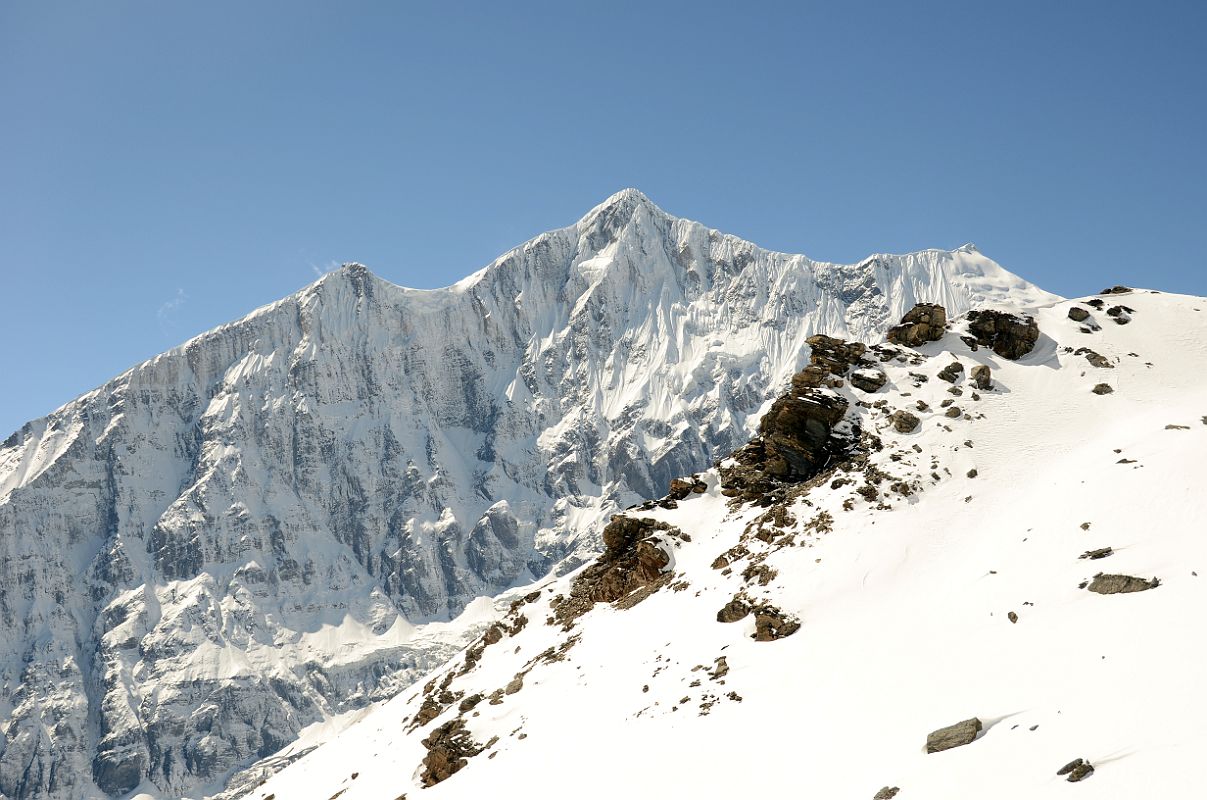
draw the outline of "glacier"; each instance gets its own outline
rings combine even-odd
[[[393,696],[462,647],[483,600],[589,558],[612,511],[663,494],[669,479],[702,470],[749,438],[766,404],[808,359],[807,337],[815,333],[873,340],[917,302],[940,302],[954,316],[978,305],[1038,306],[1058,299],[996,265],[973,247],[871,257],[848,266],[774,252],[665,212],[631,188],[616,194],[571,226],[540,235],[451,287],[429,291],[398,287],[351,263],[286,298],[158,356],[15,432],[0,447],[0,794],[14,799],[113,797],[141,791],[168,798],[220,791],[236,773],[282,749],[309,727]]]

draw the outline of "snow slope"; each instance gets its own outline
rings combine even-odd
[[[672,554],[669,583],[627,610],[600,603],[566,629],[546,621],[576,575],[538,582],[539,599],[523,600],[503,621],[508,631],[474,663],[455,657],[428,685],[392,700],[249,795],[255,798],[371,800],[501,797],[771,797],[871,798],[882,788],[900,787],[899,798],[1196,797],[1203,793],[1197,767],[1207,753],[1207,694],[1201,688],[1207,643],[1196,631],[1207,606],[1207,509],[1203,455],[1207,450],[1207,299],[1137,291],[1102,299],[1134,309],[1127,325],[1095,310],[1085,332],[1066,315],[1073,302],[1053,303],[1036,314],[1042,334],[1034,352],[1015,363],[965,345],[957,329],[921,350],[925,358],[883,363],[890,383],[872,395],[846,385],[836,391],[853,402],[848,417],[885,446],[868,461],[884,474],[873,500],[858,492],[877,471],[837,472],[785,501],[782,530],[772,520],[778,508],[735,504],[721,494],[716,470],[700,474],[709,489],[676,505],[626,512],[676,525],[691,541],[663,533],[659,545]],[[426,738],[458,716],[483,751],[443,782],[421,789]],[[803,625],[796,633],[775,641],[752,641],[753,617],[723,625],[715,616],[738,593],[773,604]],[[975,716],[986,730],[969,745],[927,755],[927,733]],[[1105,596],[1080,588],[1099,571],[1160,580],[1153,590]],[[451,705],[416,730],[408,726],[425,701],[446,692]],[[1096,771],[1074,787],[1055,772],[1079,756]],[[894,409],[912,409],[922,420],[916,431],[900,434],[888,420]],[[955,359],[965,365],[958,398],[936,373]],[[523,687],[459,713],[464,699],[508,687],[521,674]],[[977,392],[969,380],[973,365],[990,365],[994,388]],[[742,577],[748,566],[760,564],[777,572],[765,586]],[[1081,347],[1100,353],[1110,366],[1092,367]],[[1098,561],[1078,557],[1105,546],[1114,552]],[[945,398],[962,410],[958,418],[947,417]],[[719,570],[713,560],[728,552],[732,564]],[[519,614],[528,622],[512,635]],[[1091,392],[1101,382],[1114,393]],[[829,478],[851,479],[833,489]]]
[[[955,313],[981,303],[1040,304],[1053,299],[967,246],[835,265],[772,252],[663,212],[638,192],[626,189],[566,228],[541,235],[450,288],[424,292],[391,285],[353,264],[287,298],[166,352],[16,432],[0,447],[0,793],[19,799],[120,796],[137,787],[168,797],[220,790],[233,773],[280,750],[307,729],[333,725],[372,702],[390,697],[461,646],[465,626],[424,627],[449,620],[478,598],[538,579],[567,554],[592,553],[610,511],[663,493],[670,477],[703,468],[747,438],[766,399],[781,390],[807,357],[806,336],[818,331],[863,337],[878,335],[917,300],[941,302]]]

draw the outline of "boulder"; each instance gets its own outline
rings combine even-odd
[[[946,330],[947,316],[945,308],[941,305],[925,303],[919,303],[904,315],[900,324],[888,330],[886,337],[889,342],[915,348],[927,342],[940,340]]]
[[[986,365],[978,365],[973,367],[970,374],[974,384],[979,390],[988,390],[992,389],[991,369]]]
[[[748,616],[751,610],[750,606],[742,600],[735,597],[720,610],[717,612],[717,622],[730,623],[739,621]]]
[[[893,800],[899,792],[899,787],[890,787],[886,786],[877,792],[873,799],[874,800]]]
[[[852,372],[849,377],[850,383],[855,387],[865,392],[872,393],[877,391],[883,387],[887,382],[887,376],[879,370],[873,369],[861,369]]]
[[[1040,335],[1038,325],[1034,318],[1028,315],[1021,316],[994,310],[975,310],[968,312],[969,331],[976,339],[979,344],[990,348],[999,356],[1015,361],[1032,351]]]
[[[920,424],[920,420],[916,415],[904,410],[897,410],[889,418],[896,430],[901,433],[909,433],[915,430]]]
[[[953,361],[936,374],[939,379],[952,383],[955,383],[964,372],[964,367],[959,361]]]
[[[1136,577],[1118,574],[1109,574],[1097,573],[1088,586],[1089,591],[1101,594],[1130,593],[1144,591],[1158,587],[1161,583],[1157,577],[1147,580]]]
[[[1127,306],[1117,305],[1108,309],[1106,313],[1110,317],[1118,324],[1127,324],[1131,319],[1130,314],[1135,311]]]
[[[1084,779],[1094,772],[1094,767],[1082,758],[1077,758],[1062,767],[1056,774],[1059,776],[1063,776],[1067,775],[1068,782],[1078,782]]]
[[[979,719],[974,717],[931,732],[927,737],[926,748],[928,754],[939,752],[972,743],[984,726]]]
[[[1091,391],[1095,394],[1102,395],[1113,393],[1114,389],[1108,384],[1104,383],[1096,384]]]
[[[1090,316],[1090,312],[1083,308],[1076,306],[1072,306],[1068,312],[1068,318],[1074,321],[1079,322],[1085,321]]]
[[[790,636],[801,628],[800,623],[774,606],[764,606],[755,610],[756,628],[752,638],[761,642],[772,641]]]
[[[1110,288],[1105,289],[1098,293],[1101,295],[1106,295],[1130,293],[1132,290],[1131,288],[1119,285],[1117,285]]]

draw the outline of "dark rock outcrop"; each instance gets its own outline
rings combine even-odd
[[[1078,558],[1083,559],[1098,560],[1113,555],[1113,548],[1109,546],[1102,548],[1086,551]]]
[[[1113,393],[1114,389],[1108,384],[1104,383],[1100,383],[1095,385],[1091,391],[1097,395],[1104,395]]]
[[[889,342],[915,348],[927,342],[939,340],[944,334],[947,323],[946,309],[942,305],[925,303],[920,303],[904,315],[900,324],[888,330],[886,337]]]
[[[877,792],[873,798],[873,800],[893,800],[900,790],[899,787],[890,787],[886,786]]]
[[[461,718],[457,718],[436,728],[421,744],[429,751],[422,761],[423,769],[420,779],[425,787],[430,787],[450,777],[468,764],[468,759],[482,752],[484,748],[473,740]]]
[[[1133,290],[1131,288],[1119,285],[1117,285],[1103,290],[1098,294],[1103,295],[1122,294],[1129,293]]]
[[[661,535],[682,536],[678,529],[666,523],[647,518],[638,518],[616,515],[603,531],[604,552],[573,581],[569,597],[556,604],[554,610],[557,621],[567,627],[596,603],[624,601],[632,606],[666,583],[670,574],[663,571],[670,564],[670,557],[663,548]]]
[[[1155,577],[1147,580],[1137,577],[1118,574],[1111,574],[1097,573],[1088,586],[1089,591],[1101,594],[1130,593],[1144,591],[1158,587],[1160,583],[1159,579]]]
[[[1083,308],[1076,306],[1072,306],[1068,311],[1068,318],[1077,322],[1082,322],[1089,318],[1090,312]]]
[[[934,731],[928,735],[926,745],[927,753],[935,753],[972,743],[984,726],[979,719],[974,717]]]
[[[692,494],[701,494],[707,491],[707,487],[705,483],[697,478],[693,475],[690,479],[676,478],[672,479],[670,483],[668,496],[674,500],[683,500],[687,498]]]
[[[973,382],[976,388],[985,391],[992,389],[993,384],[991,374],[991,369],[986,365],[978,365],[973,367],[970,374]]]
[[[999,356],[1015,361],[1032,351],[1040,335],[1038,325],[1034,318],[1028,315],[1021,316],[995,310],[974,310],[968,312],[969,330],[979,344],[990,348]]]
[[[864,364],[863,356],[868,348],[860,342],[847,342],[842,339],[819,334],[809,337],[806,341],[810,348],[810,364],[792,377],[792,391],[802,392],[808,389],[821,387],[835,378],[840,378],[853,366]]]
[[[838,395],[822,389],[807,389],[802,392],[790,392],[780,397],[760,421],[759,436],[732,454],[733,464],[723,464],[720,469],[724,494],[754,502],[761,501],[783,484],[803,482],[819,474],[829,465],[849,452],[857,438],[858,432],[840,436],[834,429],[847,410],[847,401]]]

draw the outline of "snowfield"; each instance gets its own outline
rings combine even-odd
[[[1207,643],[1199,628],[1207,608],[1207,299],[1136,290],[1099,299],[1131,310],[1112,316],[1081,301],[1054,302],[1035,311],[1041,334],[1033,352],[1015,362],[967,345],[959,318],[942,339],[877,365],[889,383],[871,394],[845,384],[835,390],[850,403],[846,422],[881,440],[859,472],[838,471],[766,508],[725,497],[717,469],[698,474],[704,492],[626,515],[670,523],[651,540],[671,556],[651,594],[593,606],[567,626],[555,619],[580,572],[516,590],[496,632],[407,692],[383,705],[246,796],[260,800],[528,797],[885,797],[914,799],[1202,797],[1198,767],[1207,754],[1207,692],[1201,686]],[[773,606],[801,627],[783,638],[756,642],[756,615],[723,624],[717,614],[737,596]],[[442,729],[466,755],[460,770],[424,789],[430,745]],[[928,755],[928,733],[975,716],[983,728],[972,743]],[[1144,591],[1100,595],[1086,585],[1100,572],[1142,578]],[[1079,757],[1094,771],[1074,785],[1056,771]],[[899,408],[921,419],[916,431],[901,434],[889,418]],[[969,374],[978,364],[991,367],[992,388],[977,391]],[[954,360],[965,366],[953,384],[936,376]],[[1073,307],[1090,312],[1086,323],[1069,319]]]

